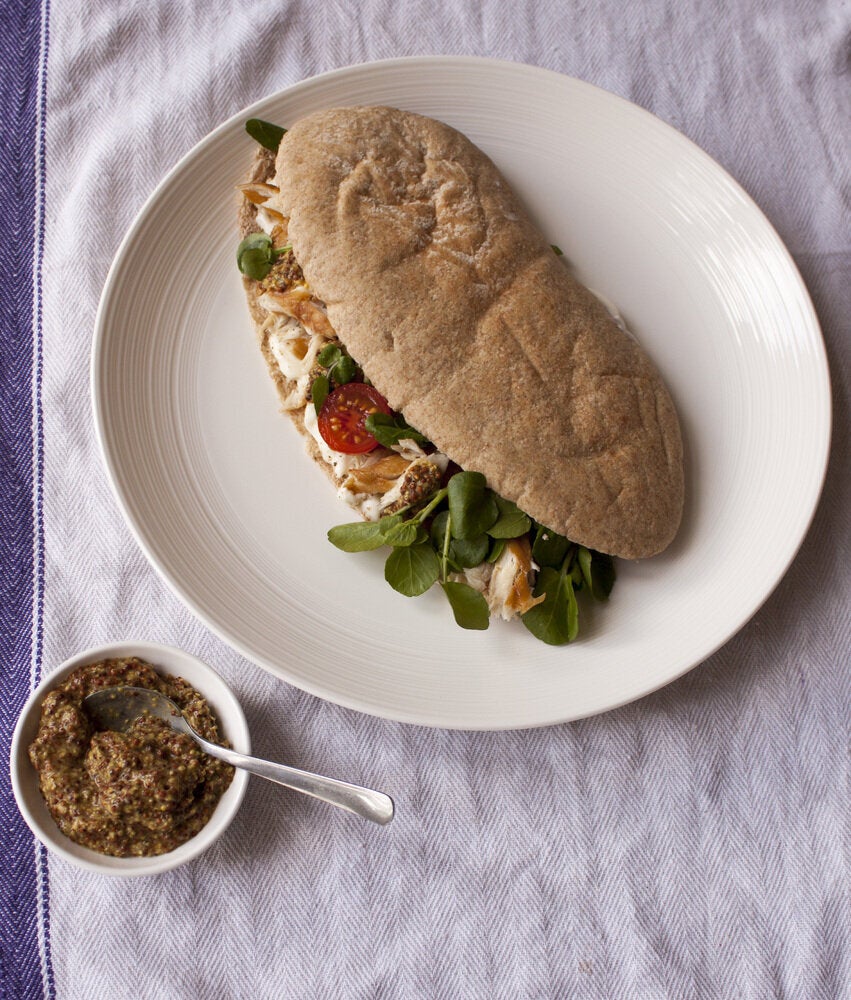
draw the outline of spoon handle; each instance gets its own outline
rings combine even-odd
[[[194,737],[207,753],[224,761],[258,776],[347,810],[373,822],[383,825],[391,821],[394,814],[394,804],[392,799],[384,793],[335,779],[318,775],[285,765],[242,754],[209,742],[193,733]]]

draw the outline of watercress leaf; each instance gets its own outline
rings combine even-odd
[[[567,641],[570,642],[574,641],[578,634],[579,628],[579,612],[571,575],[563,576],[561,583],[565,598],[567,609]]]
[[[490,619],[490,614],[487,602],[482,594],[467,584],[459,582],[445,582],[441,584],[451,606],[456,623],[462,628],[476,630],[484,630],[488,628]]]
[[[253,118],[246,121],[245,126],[246,132],[258,143],[273,152],[277,152],[282,138],[287,130],[281,127],[260,119]]]
[[[311,396],[314,406],[317,416],[330,391],[330,381],[327,375],[322,374],[316,377],[313,382],[311,389]]]
[[[521,617],[523,624],[536,638],[550,645],[562,645],[568,643],[571,638],[568,603],[568,595],[564,586],[564,578],[560,572],[550,567],[545,567],[539,572],[534,592],[535,596],[546,595],[545,600],[525,612]],[[570,590],[572,596],[572,586]]]
[[[365,421],[365,429],[383,445],[389,448],[403,440],[410,439],[420,443],[426,443],[427,439],[417,431],[410,427],[400,415],[383,414],[379,412],[370,414]]]
[[[272,266],[267,252],[260,249],[254,249],[244,252],[240,259],[239,267],[242,273],[248,277],[258,281],[263,280],[268,274]]]
[[[405,521],[392,519],[392,523],[390,522],[382,533],[382,537],[385,544],[396,547],[405,547],[424,540],[421,536],[418,524],[412,521]],[[391,519],[384,519],[390,521]]]
[[[424,443],[428,440],[418,432],[412,431],[408,428],[398,427],[393,427],[385,425],[374,435],[384,447],[391,447],[398,444],[404,440],[412,440],[418,443]]]
[[[506,545],[506,539],[499,538],[493,540],[490,552],[487,558],[488,563],[495,563],[501,555]]]
[[[538,524],[532,548],[532,559],[541,567],[560,568],[566,556],[570,543],[568,539]]]
[[[386,527],[383,522],[375,522],[363,521],[335,526],[329,530],[327,536],[330,542],[340,549],[347,552],[356,552],[374,550],[385,544],[383,534]]]
[[[450,555],[461,567],[470,568],[480,565],[487,557],[489,546],[488,536],[483,534],[474,538],[468,539],[454,538],[450,545]]]
[[[400,414],[395,414],[396,425],[402,432],[400,440],[410,440],[421,444],[429,442],[425,435],[413,428]]]
[[[487,488],[485,478],[481,473],[462,471],[454,475],[448,482],[448,502],[451,519],[453,538],[473,538],[486,532],[497,520],[499,513],[494,493]]]
[[[577,553],[577,563],[580,568],[585,585],[590,592],[592,592],[592,587],[591,552],[586,546],[579,546]]]
[[[385,429],[390,430],[396,429],[397,425],[393,414],[386,414],[379,411],[371,413],[367,416],[368,425],[365,426],[373,436]]]
[[[417,522],[417,533],[415,541],[415,544],[429,543],[429,532],[423,527],[421,523]]]
[[[614,586],[616,575],[614,560],[610,555],[591,550],[590,572],[591,576],[590,590],[595,599],[602,601],[607,600]]]
[[[270,236],[264,232],[260,231],[249,234],[240,243],[237,250],[237,256],[246,249],[265,248],[271,250],[272,246],[272,240]]]
[[[519,537],[528,533],[531,527],[531,519],[517,507],[514,503],[495,494],[495,498],[499,512],[497,520],[486,532],[492,537],[505,539]]]
[[[551,247],[556,255],[557,256],[563,256],[563,251],[556,245],[551,245]]]
[[[334,381],[338,386],[346,384],[350,382],[355,378],[358,369],[356,364],[350,356],[346,355],[342,355],[339,360],[334,366],[333,371],[333,377]]]
[[[237,249],[237,264],[240,271],[247,276],[256,280],[262,280],[268,273],[272,265],[272,240],[266,233],[253,233],[242,240]]]
[[[464,572],[464,568],[454,561],[451,557],[447,555],[446,561],[447,573],[450,572],[461,574]]]
[[[443,510],[435,516],[431,524],[430,535],[434,547],[440,552],[443,551],[446,533],[450,515],[448,510]]]
[[[319,364],[327,369],[336,364],[342,358],[342,352],[339,346],[333,343],[329,343],[317,354],[317,360]]]
[[[436,553],[428,541],[403,548],[394,548],[385,564],[385,580],[398,592],[408,597],[418,596],[425,592],[437,581],[440,570],[440,563]]]

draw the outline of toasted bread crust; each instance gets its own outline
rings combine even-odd
[[[597,298],[569,274],[490,160],[465,137],[445,124],[406,112],[381,107],[333,109],[312,114],[293,125],[280,144],[275,179],[297,259],[341,339],[391,405],[464,469],[482,471],[491,486],[541,523],[586,546],[627,558],[650,556],[666,548],[680,525],[684,490],[681,434],[672,399],[648,356],[614,321]]]

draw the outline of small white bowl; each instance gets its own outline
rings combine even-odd
[[[239,702],[220,676],[204,662],[177,648],[146,642],[125,641],[86,650],[67,660],[40,683],[28,699],[17,722],[12,739],[10,761],[12,787],[20,812],[32,831],[46,847],[77,866],[107,875],[128,877],[157,874],[173,868],[199,855],[223,833],[238,811],[247,786],[248,772],[238,769],[207,824],[194,837],[168,853],[150,857],[119,858],[102,854],[77,844],[61,832],[49,812],[39,789],[38,776],[28,757],[28,747],[37,734],[43,696],[60,683],[77,667],[104,659],[135,656],[149,663],[164,674],[182,677],[205,697],[218,721],[221,735],[238,751],[250,754],[250,739],[247,724]]]

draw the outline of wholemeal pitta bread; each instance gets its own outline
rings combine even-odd
[[[384,106],[323,110],[296,122],[280,143],[274,178],[294,253],[314,294],[325,303],[329,320],[344,345],[391,406],[463,469],[484,473],[489,485],[540,523],[589,548],[627,558],[651,556],[666,548],[678,529],[683,505],[683,467],[680,428],[671,398],[652,362],[594,295],[573,278],[487,156],[449,125]]]

